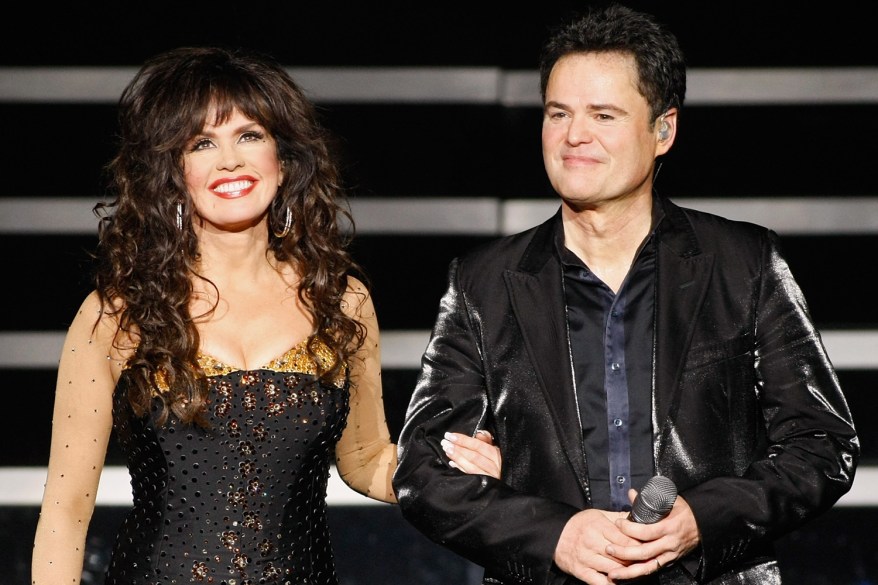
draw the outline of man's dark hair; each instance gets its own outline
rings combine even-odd
[[[638,73],[638,89],[647,100],[650,107],[652,122],[672,107],[681,108],[685,97],[686,87],[686,69],[684,56],[675,35],[649,15],[618,4],[612,4],[604,8],[594,9],[556,28],[543,47],[540,62],[540,91],[544,103],[549,75],[558,60],[569,54],[587,53],[616,52],[633,55]]]

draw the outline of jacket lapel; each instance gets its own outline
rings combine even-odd
[[[507,287],[514,313],[522,331],[523,345],[536,371],[547,406],[553,419],[564,451],[584,490],[587,491],[587,479],[581,435],[581,427],[572,379],[572,367],[568,339],[566,313],[561,268],[554,251],[554,234],[561,214],[557,215],[539,227],[523,256],[517,270],[508,270],[505,275]]]
[[[657,249],[656,316],[653,342],[655,361],[653,400],[653,425],[657,442],[655,446],[656,462],[668,438],[662,431],[666,428],[664,424],[678,399],[679,381],[694,331],[698,328],[705,325],[692,316],[698,316],[709,284],[714,261],[714,255],[702,253],[691,225],[681,209],[667,200],[662,200],[665,216],[657,233]]]

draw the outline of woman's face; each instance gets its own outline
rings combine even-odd
[[[184,171],[185,181],[197,215],[203,220],[195,222],[201,229],[209,231],[243,231],[259,225],[267,216],[266,212],[283,180],[283,172],[277,156],[276,142],[260,124],[235,110],[228,120],[218,125],[208,121],[201,132],[188,143],[184,156]],[[211,114],[207,119],[215,121],[215,115]]]

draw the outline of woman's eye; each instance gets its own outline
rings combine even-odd
[[[240,140],[243,141],[259,141],[264,139],[264,133],[257,131],[247,131],[242,134]]]
[[[208,139],[204,138],[200,139],[194,141],[191,146],[189,150],[194,151],[203,150],[212,146],[212,142]]]

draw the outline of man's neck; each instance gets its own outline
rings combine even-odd
[[[652,224],[652,197],[648,196],[605,205],[589,209],[575,210],[565,203],[562,207],[562,216],[565,246],[580,258],[592,272],[615,291],[619,289],[633,262],[638,250],[650,232]]]

